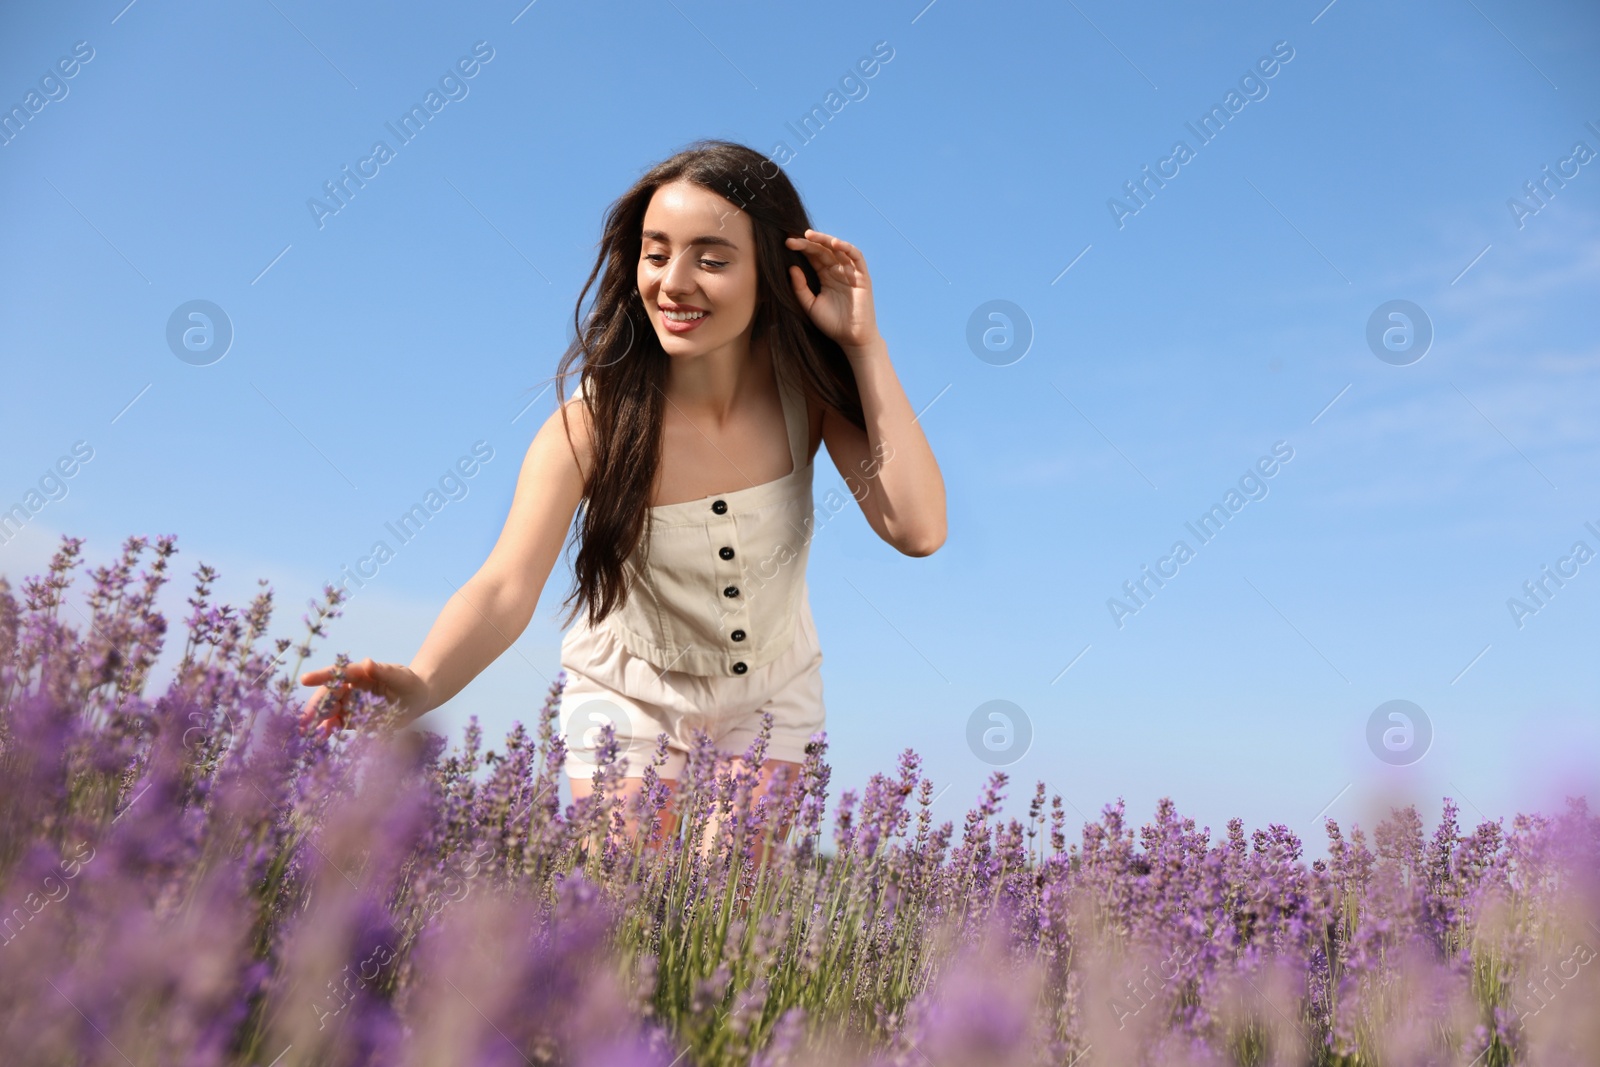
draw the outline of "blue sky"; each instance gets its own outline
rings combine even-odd
[[[1098,0],[1006,10],[949,0],[784,7],[727,3],[343,5],[333,12],[295,0],[216,5],[116,1],[6,10],[0,41],[0,106],[23,108],[0,151],[8,236],[0,250],[1,508],[20,503],[79,441],[94,451],[0,550],[0,573],[36,573],[63,532],[101,564],[129,534],[177,533],[183,574],[208,561],[238,604],[266,577],[282,605],[275,633],[297,635],[303,606],[480,441],[493,456],[352,601],[322,650],[408,662],[453,588],[474,573],[498,535],[527,443],[555,403],[538,389],[563,350],[606,206],[648,166],[698,137],[730,137],[784,161],[818,228],[859,244],[873,274],[881,332],[946,476],[951,535],[932,558],[898,557],[852,509],[826,522],[813,543],[808,583],[821,637],[835,787],[860,786],[910,745],[944,784],[935,814],[959,821],[990,769],[967,742],[974,711],[997,699],[1022,709],[1032,741],[1004,752],[1015,812],[1041,777],[1085,817],[1120,795],[1141,822],[1164,794],[1204,825],[1287,823],[1320,852],[1320,815],[1370,824],[1388,802],[1456,797],[1468,822],[1542,808],[1595,785],[1600,581],[1599,503],[1600,310],[1600,15],[1583,3],[1250,3],[1127,7]],[[532,716],[558,666],[558,608],[570,575],[561,563],[519,643],[423,725],[455,736],[475,712],[492,738]],[[1421,707],[1433,736],[1421,760],[1384,762],[1367,742],[1373,710],[1394,699]],[[221,360],[176,358],[167,321],[194,299],[220,306],[234,334]],[[994,299],[1022,309],[1032,345],[981,358],[967,343],[969,319]],[[1366,336],[1375,311],[1400,299],[1422,310],[1432,343],[1381,359]],[[335,214],[307,207],[381,140],[394,152]],[[387,130],[433,89],[439,110],[409,143]],[[830,102],[836,113],[804,144],[790,125]],[[1229,518],[1208,542],[1186,528],[1217,503]],[[817,496],[843,481],[819,455]],[[1170,576],[1128,599],[1146,565]],[[872,78],[848,78],[878,49]]]

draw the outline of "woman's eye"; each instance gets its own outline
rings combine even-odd
[[[722,261],[706,258],[702,258],[699,262],[704,266],[711,268],[720,268],[727,266],[727,261]],[[652,253],[643,255],[643,258],[657,265],[669,258],[666,254],[656,253]]]

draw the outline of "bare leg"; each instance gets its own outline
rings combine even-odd
[[[646,841],[646,847],[657,848],[677,834],[678,820],[676,805],[676,781],[672,779],[660,779],[667,789],[667,798]],[[616,797],[621,804],[628,835],[633,839],[639,832],[638,818],[631,813],[627,805],[630,799],[643,790],[644,779],[639,777],[624,778],[620,783]],[[595,789],[591,778],[568,777],[574,797],[578,799],[592,795]]]
[[[679,826],[676,781],[672,779],[661,779],[668,790],[667,800],[657,817],[653,829],[646,841],[647,847],[658,848],[677,834]],[[803,766],[799,763],[771,760],[765,760],[752,795],[751,804],[772,793],[773,780],[780,768],[788,767],[791,789],[798,783]],[[624,778],[619,785],[617,796],[621,803],[627,832],[631,838],[639,833],[638,819],[628,811],[627,802],[643,789],[644,781],[641,777]],[[784,839],[790,827],[786,820],[777,824],[769,823],[758,847],[757,864],[765,865],[775,844]],[[593,795],[593,784],[591,778],[569,777],[575,799]],[[717,834],[720,823],[719,815],[713,814],[707,825],[701,844],[702,852],[708,851]],[[737,775],[746,766],[741,755],[731,758],[731,771]]]
[[[768,759],[763,761],[758,779],[751,798],[752,807],[761,798],[770,794],[774,784],[773,780],[780,768],[789,768],[790,790],[796,789],[802,769],[802,764]],[[758,867],[766,865],[775,842],[785,839],[789,828],[788,821],[778,824],[768,823],[759,844],[756,859]],[[745,769],[746,765],[741,755],[731,758],[732,773],[737,774]],[[713,838],[717,827],[717,820],[714,816],[708,832]],[[779,798],[774,795],[769,803],[775,805]]]

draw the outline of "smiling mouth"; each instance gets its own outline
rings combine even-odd
[[[662,318],[662,328],[670,334],[684,335],[697,329],[710,313],[701,309],[683,308],[669,308],[659,307]]]

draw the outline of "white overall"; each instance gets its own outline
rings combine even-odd
[[[695,730],[705,730],[724,753],[741,754],[758,733],[763,712],[772,711],[774,722],[766,759],[801,762],[810,735],[823,728],[822,654],[809,602],[805,573],[815,521],[805,396],[777,375],[792,464],[791,473],[772,481],[695,500],[652,507],[644,539],[625,564],[629,592],[625,604],[592,628],[582,614],[561,642],[561,664],[568,676],[561,703],[561,728],[568,747],[567,770],[574,778],[592,776],[600,725],[611,722],[628,775],[637,777],[652,757],[660,732],[669,736],[668,761],[659,772],[665,780],[680,777]]]

